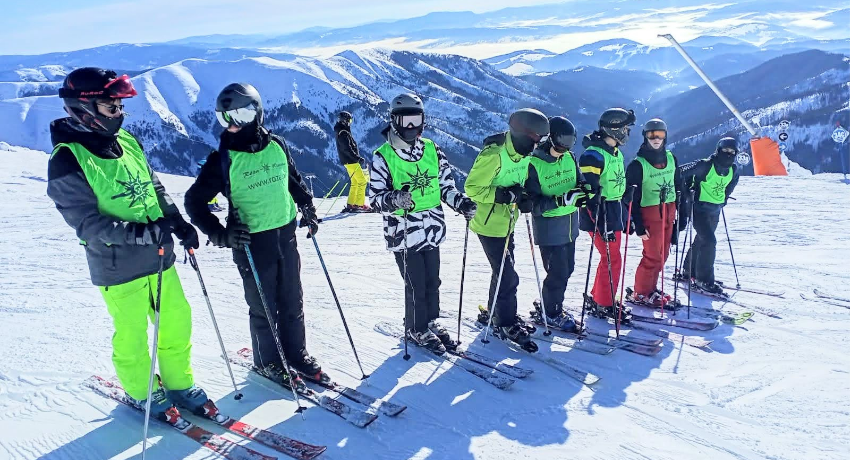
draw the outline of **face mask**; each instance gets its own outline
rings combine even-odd
[[[536,145],[534,140],[527,136],[519,136],[515,138],[511,137],[512,144],[516,152],[524,156],[529,155],[534,149]]]
[[[105,136],[117,136],[118,132],[123,124],[124,119],[125,115],[123,113],[118,116],[113,118],[109,118],[101,115],[97,117],[97,122],[103,127],[103,131],[100,130],[94,131]]]

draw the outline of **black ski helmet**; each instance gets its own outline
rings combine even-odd
[[[63,101],[65,109],[69,116],[86,130],[108,136],[116,136],[124,120],[124,113],[114,117],[109,117],[100,113],[97,108],[98,102],[102,100],[131,98],[138,94],[127,75],[118,76],[115,71],[94,67],[77,68],[66,76],[59,91],[59,96]]]
[[[254,122],[261,126],[264,120],[264,113],[260,94],[255,87],[247,83],[233,83],[226,86],[219,94],[216,100],[216,112],[221,124],[235,125],[240,127]],[[252,109],[255,113],[253,120],[245,120],[223,119],[222,115],[229,111],[234,111],[245,108]]]
[[[425,122],[425,117],[424,104],[420,97],[412,93],[403,93],[393,98],[390,104],[390,121],[393,131],[405,142],[412,145],[424,130]]]
[[[338,116],[340,121],[347,124],[351,122],[353,118],[352,114],[346,111],[341,111]]]
[[[528,108],[524,108],[516,111],[511,114],[509,120],[510,135],[513,146],[516,152],[526,156],[531,153],[537,143],[541,142],[545,137],[549,135],[549,122],[546,116],[541,112],[535,109]]]
[[[572,149],[576,141],[576,129],[572,122],[564,117],[557,116],[549,119],[549,126],[550,132],[549,136],[552,144],[557,149],[564,149],[564,151],[568,151]]]
[[[724,137],[718,141],[716,148],[716,153],[719,154],[723,153],[723,149],[732,149],[735,151],[731,155],[737,155],[738,151],[738,147],[736,138],[731,137]]]
[[[643,127],[642,133],[645,138],[647,132],[656,131],[664,131],[666,134],[668,130],[666,123],[659,118],[655,118],[646,122]]]
[[[603,134],[616,140],[619,145],[624,145],[628,140],[630,130],[630,126],[634,126],[636,119],[633,110],[628,110],[621,108],[609,108],[602,113],[598,123],[599,129]]]

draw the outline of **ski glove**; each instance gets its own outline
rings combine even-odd
[[[305,227],[309,227],[307,238],[310,238],[318,232],[319,228],[319,220],[317,216],[315,207],[311,205],[303,206],[300,210],[302,214],[302,217],[299,223],[299,228]]]
[[[125,240],[128,245],[142,246],[158,244],[166,240],[172,231],[170,222],[166,218],[161,218],[154,221],[150,221],[147,223],[128,223],[126,227]]]
[[[251,242],[248,226],[237,221],[230,221],[226,227],[221,227],[216,231],[209,235],[210,240],[215,246],[239,249]]]
[[[519,202],[524,188],[520,185],[515,185],[510,187],[496,187],[494,202],[497,204],[511,204]]]
[[[400,210],[404,210],[411,211],[414,207],[414,203],[412,198],[412,194],[406,190],[397,190],[392,192],[389,197],[389,203],[392,208],[392,211]]]
[[[579,188],[574,188],[563,195],[555,197],[555,202],[559,207],[568,206],[574,206],[579,208],[586,207],[588,202],[589,197],[583,189]]]
[[[608,231],[608,232],[602,235],[604,241],[609,242],[616,242],[616,232],[614,231]]]
[[[193,225],[186,222],[181,218],[179,218],[174,220],[174,224],[172,233],[180,240],[182,247],[187,248],[198,249],[200,245],[197,232]]]
[[[462,214],[467,220],[471,220],[474,216],[477,209],[477,204],[472,200],[466,196],[462,196],[459,203],[457,207],[457,211]]]

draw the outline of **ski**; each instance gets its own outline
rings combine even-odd
[[[562,342],[565,340],[578,340],[582,342],[604,345],[608,347],[605,348],[612,350],[619,349],[646,356],[653,356],[657,354],[661,351],[661,347],[657,345],[651,346],[641,345],[622,341],[602,335],[588,333],[584,335],[580,335],[552,329],[553,334],[547,337],[538,330],[532,337],[555,344],[569,346]],[[571,337],[568,339],[560,336],[565,335]]]
[[[533,358],[549,366],[588,387],[592,386],[600,380],[600,377],[594,374],[580,370],[557,359],[548,355],[539,353],[530,353],[517,346],[512,342],[500,338],[497,334],[489,334],[504,343],[509,348],[521,352],[525,355]],[[463,319],[467,326],[475,330],[483,330],[487,326],[476,321],[472,321],[468,319]]]
[[[363,428],[367,426],[377,419],[377,415],[360,410],[322,392],[318,392],[310,388],[298,389],[299,396],[337,415],[355,426]],[[278,380],[264,374],[255,367],[252,359],[247,359],[237,353],[229,353],[228,356],[229,361],[247,369],[252,373],[274,383],[288,391],[292,391],[288,379],[284,379]]]
[[[314,384],[339,394],[353,401],[368,407],[374,408],[384,414],[393,417],[397,416],[407,408],[407,406],[397,404],[376,398],[365,394],[359,391],[337,383],[332,381],[324,383],[312,380],[303,374],[302,376],[308,384]],[[236,353],[244,358],[253,361],[253,353],[251,349],[247,348],[243,348]]]
[[[691,288],[694,293],[742,307],[776,319],[782,319],[781,316],[769,309],[742,303],[730,297],[728,293],[715,294],[699,289],[696,285],[692,285]],[[687,283],[683,282],[678,287],[687,293],[688,287]]]
[[[707,322],[695,320],[680,319],[676,319],[668,317],[664,318],[660,318],[652,316],[644,316],[637,314],[632,311],[632,321],[635,321],[654,324],[660,324],[670,326],[696,330],[701,330],[705,331],[712,330],[717,327],[717,321]]]
[[[850,309],[850,305],[842,303],[841,302],[832,300],[828,298],[818,297],[813,298],[809,297],[802,293],[800,293],[801,298],[805,300],[822,303],[834,306]]]
[[[173,422],[165,422],[155,418],[155,420],[176,430],[199,443],[206,448],[230,460],[275,460],[276,457],[268,456],[231,441],[209,431],[181,417]],[[83,382],[83,385],[93,390],[97,393],[133,409],[139,412],[139,409],[128,402],[124,390],[120,385],[98,376],[92,376]]]
[[[652,338],[642,337],[631,331],[621,329],[619,338],[616,337],[616,333],[613,331],[598,331],[586,328],[585,329],[585,334],[587,335],[594,336],[601,340],[607,340],[607,343],[612,344],[619,342],[623,342],[650,347],[656,347],[662,344],[662,338]]]
[[[818,297],[820,298],[827,299],[844,302],[850,303],[850,298],[846,298],[828,294],[818,290],[819,289],[813,289],[813,293]]]
[[[719,280],[715,280],[715,283],[727,290],[732,290],[741,292],[745,292],[780,298],[784,297],[785,291],[775,291],[746,287],[737,287]],[[688,281],[679,278],[678,282],[680,286],[684,284],[686,290]],[[676,279],[671,277],[666,277],[664,278],[672,283],[676,283]]]
[[[441,356],[431,353],[431,355],[443,359],[483,380],[501,390],[506,390],[516,381],[513,379],[500,374],[501,370],[484,365],[468,358],[453,354],[448,353]],[[388,322],[380,322],[374,326],[374,330],[388,336],[404,340],[404,332],[402,327]],[[418,346],[414,341],[408,341],[415,347],[427,351]]]
[[[309,460],[314,459],[324,452],[328,448],[324,446],[312,445],[253,426],[236,419],[228,417],[225,422],[221,422],[208,418],[204,417],[204,419],[213,422],[231,432],[260,443],[266,446],[293,458],[301,460]]]
[[[676,342],[683,343],[696,348],[706,348],[713,342],[700,337],[690,336],[686,336],[662,329],[658,329],[654,327],[647,326],[635,321],[628,324],[624,324],[620,331],[620,340],[629,340],[629,334],[630,330],[641,331],[655,335],[661,338],[670,340]],[[586,328],[588,333],[604,337],[606,336],[605,331],[597,331],[590,328]],[[613,325],[613,318],[605,322],[610,325]],[[607,335],[610,338],[613,331],[609,329]]]
[[[523,379],[531,375],[534,371],[530,369],[508,364],[467,350],[448,350],[448,352],[459,357],[467,359],[504,373],[512,377]]]

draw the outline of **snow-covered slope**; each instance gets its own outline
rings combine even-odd
[[[320,459],[427,460],[589,459],[844,460],[850,439],[846,401],[850,390],[847,326],[850,309],[799,298],[816,288],[846,296],[850,242],[843,217],[833,207],[847,202],[848,187],[835,174],[810,177],[743,177],[727,213],[742,285],[786,291],[783,299],[739,292],[734,299],[755,308],[774,310],[782,320],[759,314],[741,327],[723,325],[703,335],[714,341],[709,352],[665,340],[661,354],[651,358],[620,351],[600,356],[544,343],[541,353],[602,376],[594,389],[585,388],[533,358],[507,350],[499,341],[483,346],[470,328],[462,327],[464,343],[487,355],[506,358],[536,372],[504,393],[444,362],[432,361],[414,350],[411,362],[402,361],[399,343],[372,330],[377,321],[402,321],[402,283],[392,256],[384,250],[380,216],[363,214],[325,220],[317,237],[370,381],[362,384],[330,293],[311,243],[299,232],[309,347],[331,374],[343,383],[410,407],[396,419],[382,416],[367,429],[357,429],[320,408],[310,407],[302,421],[289,397],[236,370],[237,383],[245,398],[235,401],[197,280],[189,265],[176,266],[193,310],[193,364],[197,380],[226,412],[273,431],[329,447]],[[110,356],[111,322],[97,289],[89,284],[82,248],[44,193],[47,154],[0,145],[0,214],[3,225],[3,249],[0,258],[0,453],[3,459],[94,460],[137,457],[141,449],[141,416],[79,386],[90,374],[112,375]],[[228,251],[202,246],[197,254],[227,348],[251,346],[241,282]],[[442,252],[442,304],[447,328],[455,332],[464,221],[450,214],[448,238]],[[148,459],[210,459],[218,457],[181,435],[153,424]],[[485,302],[490,269],[475,237],[470,237],[463,317],[471,319],[477,304]],[[537,293],[524,224],[516,226],[520,308],[527,309]],[[590,238],[578,239],[578,267],[567,290],[568,305],[574,309],[580,302]],[[717,270],[719,279],[735,282],[725,238],[719,229]],[[162,174],[166,186],[178,203],[192,179]],[[631,283],[639,252],[639,242],[630,240],[627,280]],[[743,310],[738,306],[714,302],[712,306],[730,313]],[[705,308],[711,303],[695,294],[694,304]],[[249,447],[274,455],[255,442]]]

